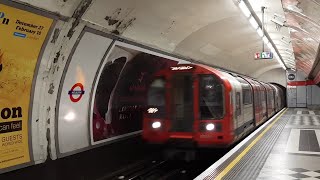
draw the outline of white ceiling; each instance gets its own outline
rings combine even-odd
[[[249,0],[250,3],[253,9],[258,16],[261,21],[262,21],[262,13],[261,6],[266,7],[264,16],[265,18],[265,28],[272,40],[276,45],[276,46],[280,53],[285,63],[288,68],[297,68],[295,67],[294,54],[292,53],[287,53],[293,51],[292,45],[290,42],[290,33],[289,29],[285,25],[285,21],[286,21],[284,12],[282,7],[282,3],[281,0]],[[279,22],[280,23],[275,23],[275,22]]]
[[[245,74],[251,75],[255,75],[257,71],[262,69],[279,68],[281,67],[276,60],[254,60],[254,53],[262,51],[262,41],[256,32],[251,26],[246,18],[232,0],[203,0],[199,1],[189,0],[164,0],[160,1],[142,0],[96,0],[85,14],[83,19],[99,26],[103,27],[109,31],[113,32],[117,31],[124,37],[171,52],[185,56],[210,64],[222,67]]]
[[[281,68],[277,60],[254,60],[254,53],[262,51],[262,41],[255,30],[233,0],[163,0],[159,1],[153,0],[93,0],[93,2],[84,15],[83,20],[88,21],[103,30],[118,34],[126,38],[160,49],[177,54],[189,57],[199,61],[218,66],[252,76],[256,77],[263,73],[272,69]],[[254,0],[253,7],[256,11],[257,15],[261,14],[259,3],[265,3],[266,8],[266,26],[269,34],[277,46],[284,57],[288,50],[292,52],[292,46],[283,44],[280,40],[283,36],[291,37],[286,27],[282,27],[279,32],[275,29],[275,25],[271,20],[275,12],[284,16],[281,0]],[[81,0],[20,0],[32,5],[70,17],[78,6]]]

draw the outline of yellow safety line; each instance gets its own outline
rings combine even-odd
[[[247,154],[247,153],[262,137],[279,119],[287,110],[287,109],[281,113],[264,131],[253,141],[251,142],[249,146],[246,147],[244,151],[242,151],[227,167],[215,178],[218,180],[222,179],[237,163],[241,160],[243,156]]]

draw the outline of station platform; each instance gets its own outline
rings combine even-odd
[[[269,180],[320,179],[320,110],[311,110],[304,108],[288,108],[281,111],[246,138],[225,155],[196,178],[197,180],[204,179],[232,179],[247,180],[252,179]]]

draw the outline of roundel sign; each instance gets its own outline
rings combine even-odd
[[[73,102],[77,102],[80,101],[80,100],[85,92],[84,89],[84,88],[83,84],[79,83],[77,83],[73,85],[71,89],[68,93],[71,101]]]
[[[289,74],[288,77],[289,80],[294,80],[295,79],[295,75],[293,74]]]

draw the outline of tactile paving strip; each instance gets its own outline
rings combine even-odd
[[[215,168],[210,170],[204,178],[205,180],[214,179],[229,165],[240,153],[245,150],[245,148],[256,138],[252,138],[244,145],[239,149],[238,149],[236,153],[232,154],[229,158],[222,163],[222,164]],[[281,116],[277,123],[274,124],[274,126],[277,126],[278,123],[284,121],[284,125],[286,124],[291,115],[291,114],[295,113],[293,109],[287,109],[286,113]],[[257,134],[254,136],[258,136],[270,125],[268,125],[265,127]],[[265,136],[269,133],[267,131],[267,133],[263,135]],[[281,134],[281,130],[277,133]],[[256,145],[252,147],[254,148],[257,144],[254,144]],[[258,174],[261,168],[260,168],[258,172],[257,172]],[[268,130],[271,131],[272,128]],[[237,179],[239,178],[235,178],[233,179]],[[272,147],[269,148],[272,149]],[[239,165],[241,163],[240,161]],[[263,167],[263,162],[262,165]],[[225,177],[224,179],[226,179]],[[290,115],[287,115],[288,114]],[[283,130],[283,127],[282,128]]]
[[[288,125],[302,126],[302,125],[319,126],[320,126],[320,117],[318,116],[302,116],[296,115],[292,117],[288,123]]]
[[[258,177],[259,173],[278,138],[291,116],[289,116],[287,111],[285,114],[280,117],[280,118],[264,135],[250,150],[223,178],[224,179],[255,179]]]

